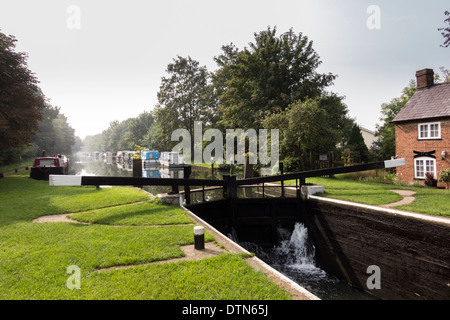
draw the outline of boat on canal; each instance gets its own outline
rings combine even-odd
[[[52,157],[44,156],[35,158],[33,165],[30,170],[30,178],[37,180],[49,180],[49,174],[56,175],[67,175],[69,170],[69,159],[64,155],[55,155]]]
[[[166,151],[168,152],[161,152],[160,158],[159,159],[159,163],[164,167],[174,168],[175,167],[184,167],[185,165],[185,161],[183,157],[180,153],[176,152]]]

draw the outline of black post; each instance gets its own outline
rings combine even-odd
[[[191,202],[190,195],[190,187],[189,185],[185,185],[184,187],[185,191],[185,197],[186,203],[188,206]],[[184,179],[189,179],[191,172],[191,166],[185,166],[184,169]]]
[[[237,228],[237,189],[236,176],[224,176],[227,182],[227,189],[226,196],[229,201],[228,216],[228,232],[231,232],[232,230]]]
[[[284,184],[284,180],[281,180],[281,197],[284,197],[285,195]],[[279,164],[279,168],[282,176],[284,173],[284,167],[283,162],[280,162]]]
[[[223,196],[224,198],[228,198],[228,193],[229,177],[231,176],[227,175],[223,175],[222,177],[225,183],[225,186],[223,188]]]
[[[228,197],[231,198],[237,198],[237,189],[236,176],[232,175],[234,176],[230,176],[228,182],[229,183],[228,190]]]
[[[194,248],[197,250],[202,250],[205,248],[204,233],[204,228],[201,226],[197,226],[195,227],[194,228]]]
[[[142,159],[132,159],[132,166],[133,174],[133,178],[142,178],[142,171],[143,173],[142,166]],[[136,186],[134,187],[138,187],[140,186]]]
[[[223,179],[226,183],[226,185],[223,189],[223,196],[226,198],[237,198],[237,189],[236,176],[223,175]]]

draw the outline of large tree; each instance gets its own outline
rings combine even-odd
[[[38,86],[38,81],[34,74],[30,71],[27,65],[27,56],[25,53],[15,52],[16,39],[12,36],[8,36],[0,32],[0,149],[6,149],[29,143],[38,128],[39,121],[41,120],[41,111],[45,106],[45,98]]]
[[[349,138],[346,144],[346,148],[350,149],[352,153],[351,154],[351,161],[356,163],[367,162],[369,161],[369,151],[365,143],[363,136],[362,136],[360,127],[356,124],[354,124],[351,130]]]
[[[205,126],[211,125],[215,112],[215,105],[212,96],[213,92],[210,85],[210,76],[206,68],[190,57],[186,58],[178,56],[167,68],[168,77],[163,77],[158,94],[158,105],[155,112],[155,122],[158,124],[152,129],[153,141],[157,138],[158,140],[168,142],[163,144],[159,143],[159,147],[170,150],[172,146],[169,141],[173,130],[181,128],[188,130],[192,138],[194,135],[194,121],[202,121]],[[193,148],[194,139],[191,139],[192,143],[191,147]]]
[[[75,130],[69,125],[67,117],[61,113],[59,107],[54,107],[49,104],[48,103],[42,112],[42,120],[39,122],[38,129],[32,140],[33,144],[32,156],[36,156],[41,154],[44,149],[48,155],[57,154],[63,154],[70,155],[79,150],[74,150],[73,147],[76,141]]]
[[[281,112],[297,101],[302,101],[320,96],[326,87],[331,85],[336,76],[331,74],[319,74],[317,69],[321,63],[319,56],[312,47],[313,43],[301,33],[295,34],[292,29],[280,36],[276,36],[276,28],[266,30],[255,34],[255,41],[249,44],[249,48],[239,50],[233,45],[224,46],[222,55],[215,58],[220,68],[216,72],[215,77],[220,106],[221,124],[227,128],[261,128],[262,122],[265,117],[275,112]]]
[[[271,129],[279,129],[280,139],[280,154],[283,159],[296,158],[300,162],[301,170],[312,169],[314,164],[309,162],[311,153],[325,153],[335,150],[338,143],[342,141],[345,129],[348,125],[347,107],[342,103],[342,98],[334,94],[323,94],[322,96],[307,100],[303,102],[299,100],[282,111],[274,113],[267,117],[262,121],[262,125],[266,128]]]

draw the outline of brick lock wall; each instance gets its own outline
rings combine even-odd
[[[434,156],[436,157],[436,167],[437,175],[439,175],[440,171],[447,168],[450,168],[450,117],[443,120],[425,120],[418,122],[404,122],[396,123],[395,127],[396,143],[396,155],[400,158],[405,158],[405,166],[401,167],[397,167],[397,176],[401,181],[409,183],[420,182],[418,183],[424,184],[425,179],[414,179],[414,157],[416,154],[412,151],[427,152],[435,150]],[[435,140],[418,140],[418,123],[427,123],[429,122],[441,122],[441,139]],[[442,150],[447,152],[446,160],[442,160]],[[437,186],[446,187],[445,183],[440,182]]]

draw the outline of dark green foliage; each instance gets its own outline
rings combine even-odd
[[[361,163],[369,161],[369,151],[365,143],[359,126],[355,124],[352,128],[347,145],[347,146],[352,152],[352,157],[351,162]]]
[[[27,62],[27,55],[24,53],[19,53],[15,52],[15,44],[17,40],[12,36],[8,36],[0,32],[0,150],[4,150],[10,148],[16,148],[24,144],[31,142],[31,139],[38,127],[39,120],[41,119],[41,111],[45,105],[45,98],[38,86],[38,81],[34,74],[28,69]]]
[[[276,36],[276,28],[272,29],[270,27],[266,30],[255,34],[255,42],[250,44],[250,48],[239,50],[232,45],[222,47],[224,53],[215,59],[220,68],[215,75],[216,82],[219,86],[219,112],[221,116],[220,122],[224,127],[233,128],[261,128],[263,119],[271,114],[284,111],[293,103],[320,96],[324,89],[332,83],[336,76],[331,74],[319,74],[316,70],[321,63],[318,55],[312,47],[312,41],[302,34],[295,34],[292,29],[280,36]]]

